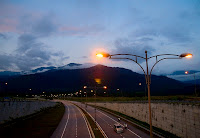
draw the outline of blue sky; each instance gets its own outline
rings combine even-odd
[[[100,60],[95,57],[96,51],[106,51],[113,54],[122,53],[134,54],[144,56],[147,49],[149,56],[160,54],[179,54],[189,52],[194,55],[192,59],[171,60],[167,60],[160,63],[155,67],[154,74],[169,74],[176,70],[199,70],[200,66],[200,2],[197,0],[164,0],[160,1],[118,0],[62,0],[58,1],[52,0],[0,0],[0,71],[8,70],[13,71],[24,71],[36,68],[42,66],[61,66],[72,62],[84,64],[85,63],[102,64],[110,66],[115,66],[127,68],[137,72],[142,73],[141,69],[135,64],[129,61],[120,61],[105,59]],[[148,63],[151,65],[156,61],[152,60]],[[141,61],[141,65],[145,66],[145,63]]]

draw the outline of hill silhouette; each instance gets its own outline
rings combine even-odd
[[[97,86],[97,83],[95,82],[95,78],[101,79],[101,86],[105,85],[108,87],[107,91],[112,95],[116,95],[117,89],[120,89],[120,91],[123,91],[124,96],[131,96],[144,95],[146,85],[145,80],[144,74],[139,74],[130,70],[122,68],[114,67],[109,67],[101,65],[97,65],[89,68],[79,69],[73,69],[55,70],[51,70],[41,73],[12,77],[7,80],[8,84],[1,92],[3,91],[7,93],[32,94],[36,94],[41,93],[44,91],[47,93],[69,93],[78,91],[84,88],[82,86]],[[187,84],[185,84],[179,81],[165,77],[166,76],[160,76],[152,75],[151,91],[151,95],[166,95],[187,94],[191,94],[189,88],[187,88]],[[141,85],[138,84],[141,83]]]

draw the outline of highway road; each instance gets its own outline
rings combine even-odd
[[[118,121],[117,117],[114,116],[102,111],[97,109],[96,112],[96,120],[97,122],[104,132],[106,136],[106,137],[111,138],[143,138],[149,138],[150,136],[144,132],[130,125],[128,125],[128,129],[123,132],[125,133],[117,134],[114,130],[113,126],[115,123],[119,123],[120,123],[123,127],[125,122],[122,120],[119,122]],[[93,107],[89,106],[85,107],[85,105],[77,102],[73,102],[83,108],[94,118],[95,118],[95,111]]]
[[[79,108],[67,101],[62,100],[61,102],[65,105],[65,112],[63,117],[57,128],[54,132],[51,138],[78,138],[76,137],[83,138],[92,138],[92,137],[85,119],[83,114],[82,113]]]

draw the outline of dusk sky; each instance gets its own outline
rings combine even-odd
[[[160,54],[179,54],[188,52],[194,54],[192,59],[165,60],[157,64],[152,74],[169,74],[177,70],[200,70],[200,0],[162,0],[158,1],[154,0],[149,1],[135,0],[46,0],[0,0],[0,71],[25,71],[43,66],[62,66],[73,62],[83,64],[88,63],[127,68],[139,73],[143,73],[136,63],[128,61],[119,61],[107,59],[100,60],[95,57],[96,51],[104,51],[113,54],[124,53],[145,56],[145,50],[148,51],[149,56]],[[145,67],[145,61],[140,63]],[[156,60],[151,60],[150,65]]]

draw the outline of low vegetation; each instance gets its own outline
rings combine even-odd
[[[40,138],[50,137],[54,131],[57,127],[64,113],[65,109],[64,105],[61,103],[59,103],[55,105],[57,106],[45,108],[42,110],[34,114],[23,117],[18,118],[1,125],[0,126],[0,136],[1,138],[8,137],[18,137],[31,138],[35,137]]]
[[[123,102],[140,101],[147,101],[148,99],[148,97],[97,97],[96,100],[98,102]],[[176,96],[151,96],[151,100],[165,100],[169,101],[167,100],[178,101],[200,101],[200,97],[188,96],[182,95],[178,95]],[[79,97],[69,97],[67,98],[63,98],[61,99],[66,99],[74,101],[85,102],[95,102],[95,97],[81,97],[83,98]]]

